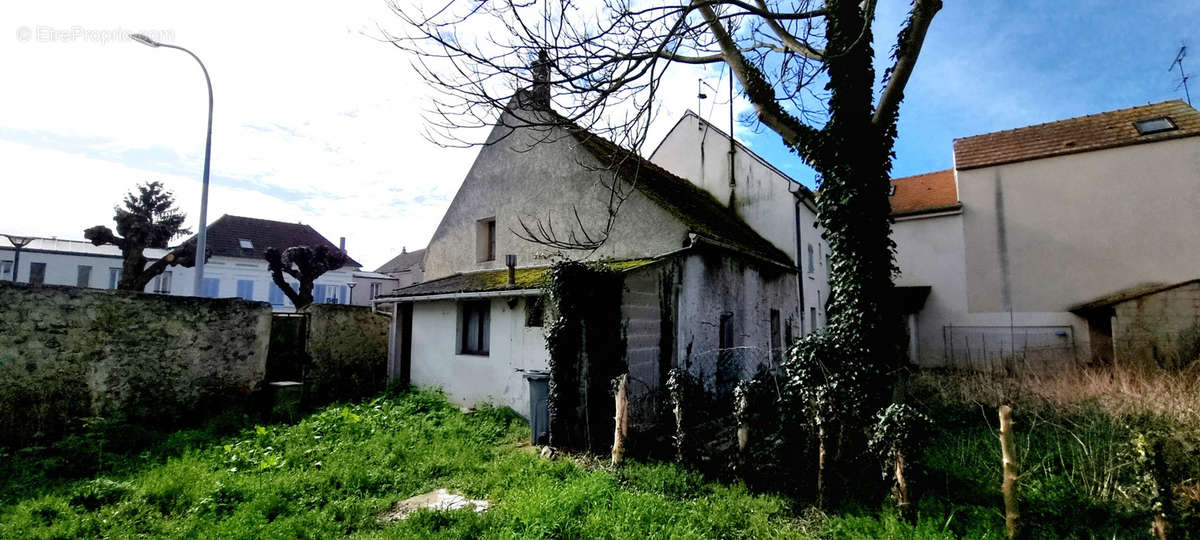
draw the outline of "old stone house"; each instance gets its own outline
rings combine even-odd
[[[1179,284],[1200,276],[1200,205],[1200,113],[1182,101],[1169,101],[955,140],[953,169],[894,180],[892,202],[900,286],[929,287],[928,297],[912,321],[914,359],[925,365],[958,365],[989,369],[1015,362],[1050,363],[1145,359],[1147,348],[1139,346],[1123,350],[1118,343],[1136,341],[1124,316],[1144,317],[1125,310],[1131,300],[1105,304],[1146,283]],[[1162,322],[1161,331],[1174,331],[1197,316],[1171,308],[1171,322]]]
[[[425,281],[375,300],[378,306],[394,306],[390,371],[396,377],[416,384],[442,387],[453,400],[466,404],[488,401],[534,417],[528,381],[549,372],[555,360],[575,365],[586,361],[589,372],[607,374],[629,373],[635,424],[652,424],[667,371],[675,367],[688,370],[716,390],[726,391],[758,366],[778,361],[785,343],[800,334],[799,292],[792,239],[783,248],[761,235],[724,202],[689,181],[605,139],[564,122],[546,107],[523,107],[506,110],[473,165],[425,251]],[[544,332],[545,288],[550,263],[561,257],[597,262],[618,277],[620,285],[610,296],[618,323],[611,355],[553,359]],[[593,419],[597,437],[611,437],[612,403],[605,380],[592,385],[603,399],[599,409],[583,411]],[[528,239],[529,230],[551,230],[561,239],[607,238],[600,246],[574,251]],[[614,193],[620,202],[618,220],[608,221]]]

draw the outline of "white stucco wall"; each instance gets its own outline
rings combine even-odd
[[[966,209],[964,220],[969,311],[1061,312],[1072,306],[1145,282],[1175,283],[1200,277],[1200,172],[1200,137],[1191,137],[957,172],[959,192]]]
[[[548,359],[542,327],[524,327],[526,298],[519,299],[511,309],[507,298],[490,299],[489,352],[487,356],[458,354],[459,303],[455,301],[418,302],[414,304],[413,316],[411,380],[414,385],[442,388],[452,401],[464,405],[487,403],[511,408],[527,419],[529,415],[529,395],[528,384],[520,370],[548,370]]]
[[[579,148],[579,143],[563,129],[538,130],[522,129],[515,132],[498,125],[489,138],[489,144],[482,148],[427,247],[423,280],[428,281],[456,273],[504,268],[506,254],[517,254],[519,267],[544,266],[558,249],[520,239],[513,231],[524,233],[520,221],[535,229],[538,225],[553,226],[559,238],[566,239],[572,230],[582,242],[583,237],[575,216],[576,210],[590,235],[601,233],[607,220],[613,174],[590,154]],[[592,258],[636,258],[659,255],[680,248],[687,236],[687,226],[640,192],[623,183],[627,197],[606,243],[592,254]],[[496,219],[495,260],[478,261],[476,222],[488,218]]]
[[[916,317],[917,337],[914,361],[923,366],[949,365],[990,369],[1001,367],[1005,358],[1021,352],[1033,361],[1060,361],[1066,359],[1079,359],[1088,346],[1086,322],[1067,312],[967,312],[967,265],[962,213],[901,218],[893,224],[893,238],[897,245],[897,263],[901,272],[896,279],[896,286],[930,286],[931,290],[922,310]]]

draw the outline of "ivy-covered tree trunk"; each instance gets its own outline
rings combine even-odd
[[[895,109],[880,123],[873,105],[873,70],[870,24],[864,25],[858,1],[828,1],[828,50],[838,52],[828,56],[830,118],[815,145],[797,149],[820,174],[820,195],[817,200],[819,221],[830,249],[830,298],[825,332],[800,341],[788,370],[795,406],[809,410],[818,434],[817,497],[835,501],[848,476],[874,467],[847,466],[844,460],[860,456],[873,415],[891,400],[891,377],[899,359],[899,333],[892,298],[895,245],[890,236],[888,188],[895,131]]]

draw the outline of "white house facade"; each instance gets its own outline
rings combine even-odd
[[[299,245],[334,245],[307,225],[233,216],[223,216],[208,226],[207,240],[211,255],[206,264],[201,297],[234,297],[271,303],[275,312],[293,312],[295,307],[272,281],[262,254],[268,247],[284,248]],[[89,241],[35,238],[21,249],[17,276],[19,282],[115,289],[120,277],[122,260],[119,248],[110,245],[94,246]],[[352,260],[341,269],[325,273],[314,282],[314,300],[319,303],[349,303],[350,285],[359,266]],[[173,266],[146,286],[146,293],[193,295],[194,269]],[[18,252],[8,237],[0,234],[0,279],[13,280],[12,268]],[[147,249],[144,254],[151,263],[166,254],[167,250]]]

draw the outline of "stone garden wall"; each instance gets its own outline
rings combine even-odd
[[[171,419],[226,402],[232,396],[246,396],[260,384],[264,377],[272,310],[265,302],[173,296],[55,286],[34,287],[0,281],[0,444],[21,444],[54,438],[85,418]]]
[[[313,304],[303,310],[310,315],[308,342],[308,353],[312,360],[305,378],[306,394],[317,401],[326,401],[359,397],[375,393],[386,385],[388,334],[390,318],[372,313],[369,307],[332,304]]]

